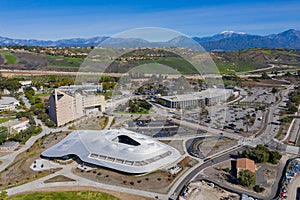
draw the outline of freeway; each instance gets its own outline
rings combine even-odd
[[[95,72],[91,71],[91,72],[76,71],[70,72],[64,71],[44,70],[16,70],[0,69],[0,73],[5,77],[17,76],[22,75],[72,75],[76,76],[81,75],[95,75],[104,76],[121,77],[125,75],[127,75],[127,73],[113,73]],[[185,75],[186,78],[196,79],[215,78],[220,78],[223,76],[220,74],[197,74],[193,75]],[[261,77],[261,74],[255,74],[239,73],[238,76],[242,78],[253,77]],[[169,74],[167,79],[177,78],[183,75],[181,74]],[[153,74],[145,74],[145,75],[150,77]],[[272,74],[268,75],[272,77]]]

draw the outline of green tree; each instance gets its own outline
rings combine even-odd
[[[269,162],[273,164],[278,164],[278,163],[282,156],[279,152],[275,151],[270,151],[269,154],[270,154],[268,163]]]
[[[4,77],[0,78],[0,89],[6,89],[10,91],[15,91],[21,87],[21,84],[20,84],[18,79],[14,78],[7,78]]]
[[[55,125],[55,124],[52,120],[48,118],[45,122],[45,125],[49,127],[54,127]]]
[[[267,162],[269,159],[269,153],[267,148],[262,145],[257,145],[255,149],[251,150],[248,150],[250,149],[244,151],[243,154],[244,157],[251,159],[258,163],[260,163]]]
[[[273,94],[277,93],[278,92],[278,88],[277,90],[274,86],[271,91]]]
[[[287,113],[290,114],[292,114],[298,111],[298,109],[293,103],[289,102],[287,104],[287,109],[288,109]]]
[[[31,88],[27,88],[26,90],[25,88],[25,94],[26,98],[30,100],[30,98],[31,100],[34,95],[35,95],[35,91]]]
[[[129,112],[131,113],[135,113],[139,112],[139,106],[136,104],[131,104],[131,106],[129,108]]]
[[[249,187],[252,186],[254,186],[256,182],[256,174],[251,172],[252,171],[246,170],[242,170],[240,171],[239,172],[238,177],[238,181],[241,185]]]
[[[268,151],[270,150],[266,147],[262,145],[258,145],[252,150],[248,149],[243,152],[243,156],[245,157],[253,160],[257,163],[261,163],[268,162],[273,164],[277,164],[280,159],[281,159],[281,155],[276,151]]]
[[[290,116],[286,116],[282,118],[281,121],[281,122],[286,123],[291,123],[293,119],[294,118]]]
[[[3,144],[6,140],[8,136],[8,129],[5,127],[0,127],[0,144]]]
[[[0,194],[0,199],[2,200],[6,200],[8,196],[6,191],[1,191]]]
[[[269,75],[265,72],[263,72],[261,76],[261,79],[270,79]]]

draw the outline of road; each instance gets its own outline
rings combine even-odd
[[[288,189],[288,195],[287,200],[294,200],[296,199],[297,189],[298,188],[300,188],[300,176],[295,177],[297,178],[293,178],[292,182],[289,184]]]
[[[246,139],[244,144],[247,145],[251,146],[255,146],[258,144],[266,144],[270,142],[274,138],[277,133],[279,129],[279,125],[274,124],[269,122],[278,122],[279,118],[279,114],[278,113],[280,104],[281,104],[284,99],[285,95],[286,97],[290,91],[294,86],[292,85],[285,90],[280,91],[279,94],[279,100],[272,106],[267,110],[263,120],[263,125],[254,138],[250,138]]]
[[[176,184],[171,188],[169,192],[169,196],[170,196],[175,193],[177,195],[179,195],[182,189],[192,180],[204,169],[211,166],[225,161],[231,159],[231,155],[234,154],[236,154],[237,151],[242,151],[246,149],[245,147],[238,147],[233,150],[226,152],[225,153],[214,158],[214,157],[205,161],[204,163],[201,163],[195,166],[189,171],[186,174],[186,176],[181,176],[183,177],[180,183]]]
[[[261,134],[258,137],[254,138],[246,138],[248,139],[242,138],[238,138],[242,142],[244,146],[239,148],[245,148],[245,146],[255,146],[258,144],[266,144],[270,142],[274,142],[273,138],[276,134],[276,130],[278,126],[271,123],[265,123],[265,124],[260,130]],[[226,160],[230,158],[230,153],[226,153],[225,155],[222,155],[218,157],[205,162],[201,165],[198,166],[186,176],[185,177],[180,183],[177,183],[178,187],[174,190],[170,190],[169,195],[170,193],[170,196],[175,192],[177,196],[184,187],[186,185],[193,179],[194,179],[196,175],[200,170],[204,169],[209,166]],[[271,122],[279,120],[279,116],[274,114],[277,111],[280,104],[283,100],[284,99],[283,97],[287,95],[291,91],[289,90],[295,86],[292,85],[290,86],[289,86],[287,90],[280,91],[279,95],[279,99],[274,105],[270,107],[268,111],[265,115],[263,121],[267,122]],[[192,123],[188,124],[188,122],[182,121],[180,122],[184,124],[185,125],[192,126]],[[217,129],[215,130],[211,128],[210,127],[209,131],[215,132]],[[274,192],[276,192],[277,188],[276,184],[273,184],[276,186],[276,190],[274,187]],[[226,137],[230,137],[231,135],[227,133]],[[273,193],[269,196],[275,195],[275,193],[273,195]],[[204,127],[198,125],[202,128],[203,129]],[[203,130],[207,130],[207,127],[206,129]],[[288,148],[284,149],[287,150]],[[236,151],[235,149],[233,152]]]
[[[299,136],[299,129],[300,123],[300,119],[296,117],[294,117],[290,125],[286,135],[281,141],[286,141],[290,135],[291,132],[292,134],[291,138],[293,138],[292,141],[296,143]],[[298,116],[299,118],[300,114],[300,105],[298,106],[298,110],[294,115],[294,116]],[[291,142],[291,139],[290,140]]]
[[[29,109],[30,109],[31,105],[29,102],[29,100],[25,97],[24,93],[22,96],[21,94],[21,98],[24,103],[25,107]]]
[[[113,186],[105,184],[99,183],[94,182],[75,175],[69,171],[60,171],[55,175],[61,173],[75,179],[77,183],[56,183],[46,184],[42,182],[46,177],[27,184],[12,188],[7,190],[9,195],[21,192],[30,190],[33,188],[39,188],[55,186],[70,186],[79,185],[84,186],[99,187],[110,190],[122,191],[149,197],[154,197],[156,196],[161,199],[165,199],[175,192],[178,195],[184,186],[186,185],[198,175],[200,171],[210,166],[227,160],[231,158],[230,155],[232,154],[236,154],[236,151],[242,151],[247,147],[243,146],[225,152],[202,162],[195,166],[189,170],[182,176],[174,184],[167,195],[163,194],[158,194],[144,191],[140,190],[130,189],[122,187]],[[266,144],[271,141],[277,144],[277,140],[272,140],[276,133],[277,125],[270,124],[266,123],[267,125],[263,126],[261,130],[261,134],[254,138],[246,139],[236,134],[229,133],[222,131],[224,136],[236,139],[242,141],[243,145],[248,145],[255,146],[258,144]],[[63,130],[67,130],[67,127],[63,127],[58,129],[50,129],[46,127],[43,127],[43,132],[36,136],[31,137],[21,149],[8,155],[0,158],[3,162],[0,166],[0,171],[4,170],[8,165],[12,163],[15,158],[19,153],[23,152],[32,146],[35,141],[43,136],[52,132]],[[215,134],[219,134],[220,130],[194,124],[186,121],[175,119],[173,118],[172,120],[184,126],[207,130]],[[273,106],[269,108],[269,112],[265,116],[265,122],[270,122],[278,119],[278,115],[274,115],[279,105],[283,98],[281,98]],[[280,96],[286,96],[289,91],[285,90],[280,92]],[[110,116],[108,124],[105,128],[109,127],[113,119]],[[123,103],[124,99],[122,99],[115,104]],[[53,175],[49,175],[47,179],[51,177]]]
[[[12,163],[15,159],[17,155],[25,151],[31,147],[35,142],[37,140],[45,135],[50,134],[48,133],[55,132],[64,131],[68,130],[68,126],[66,126],[58,128],[49,128],[46,126],[44,126],[42,122],[38,119],[37,120],[36,116],[34,117],[36,124],[41,124],[42,132],[39,134],[35,136],[30,137],[26,142],[24,145],[22,145],[20,149],[4,156],[0,157],[0,159],[2,162],[0,166],[0,171],[2,171]],[[23,95],[22,98],[27,108],[30,108],[30,104],[28,100]]]
[[[25,144],[26,145],[21,146],[21,148],[16,151],[13,152],[0,158],[0,159],[2,162],[0,166],[0,171],[2,171],[12,163],[15,159],[17,155],[25,151],[31,147],[35,142],[37,140],[45,135],[46,135],[52,132],[57,132],[69,130],[67,126],[55,129],[51,129],[47,127],[42,125],[42,127],[43,131],[39,134],[35,136],[30,137]],[[37,120],[36,119],[37,123],[43,124]]]
[[[77,71],[71,72],[57,71],[37,70],[13,70],[1,69],[0,72],[2,76],[7,77],[23,75],[72,75],[76,76],[77,75],[95,75],[104,76],[121,77],[127,74],[125,73],[112,73],[92,72],[83,72]],[[186,78],[200,79],[207,78],[221,78],[221,74],[205,74],[199,75],[201,74],[198,74],[194,75],[186,75]],[[252,74],[240,73],[239,76],[243,78],[250,77],[259,77],[262,75],[258,74]],[[178,78],[179,77],[183,75],[181,74],[168,74],[168,79]],[[145,74],[145,75],[150,77],[151,74]]]
[[[109,120],[106,126],[105,126],[103,130],[111,129],[110,128],[114,118],[114,116],[108,116],[109,118]]]
[[[238,140],[242,140],[244,137],[237,134],[231,133],[223,130],[217,129],[210,127],[209,127],[202,125],[192,123],[184,120],[180,120],[175,118],[171,118],[171,121],[176,124],[180,124],[178,125],[183,126],[193,129],[198,130],[205,130],[210,133],[218,135],[220,135],[220,132],[222,132],[224,137],[226,137]]]
[[[10,188],[6,190],[9,196],[25,192],[31,191],[35,189],[39,189],[55,187],[63,187],[67,188],[70,187],[83,186],[106,189],[106,190],[110,190],[127,193],[135,195],[143,196],[152,198],[167,199],[168,195],[151,192],[136,189],[123,187],[114,185],[104,184],[106,183],[95,182],[91,180],[75,175],[72,171],[73,168],[76,167],[77,163],[71,163],[73,164],[65,165],[63,169],[59,171],[42,178],[39,179],[16,187]],[[44,183],[44,181],[54,177],[60,175],[66,176],[76,181],[68,182],[60,182],[48,183]]]

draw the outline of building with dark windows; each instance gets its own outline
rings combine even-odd
[[[49,114],[50,118],[54,121],[57,126],[60,126],[79,118],[87,114],[91,113],[104,112],[105,106],[105,99],[103,95],[96,94],[97,90],[96,85],[95,87],[89,86],[82,87],[76,86],[65,86],[67,87],[62,87],[53,91],[49,98]]]
[[[209,88],[211,89],[204,90],[200,92],[195,92],[187,94],[174,95],[170,96],[162,96],[157,99],[157,102],[164,106],[171,108],[184,108],[202,105],[206,105],[208,106],[216,104],[225,102],[231,95],[237,95],[233,90],[229,89],[213,88]]]

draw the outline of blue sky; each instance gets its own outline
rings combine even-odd
[[[14,38],[55,39],[79,37],[110,36],[129,29],[144,27],[160,27],[172,29],[181,32],[190,36],[206,36],[215,34],[225,30],[229,30],[240,31],[252,34],[266,35],[272,33],[277,33],[291,28],[296,29],[300,29],[300,1],[256,0],[232,1],[220,0],[200,0],[194,1],[182,0],[178,1],[150,0],[152,1],[136,0],[129,1],[121,0],[110,1],[82,0],[75,0],[71,1],[63,0],[0,0],[0,36],[4,36]]]

